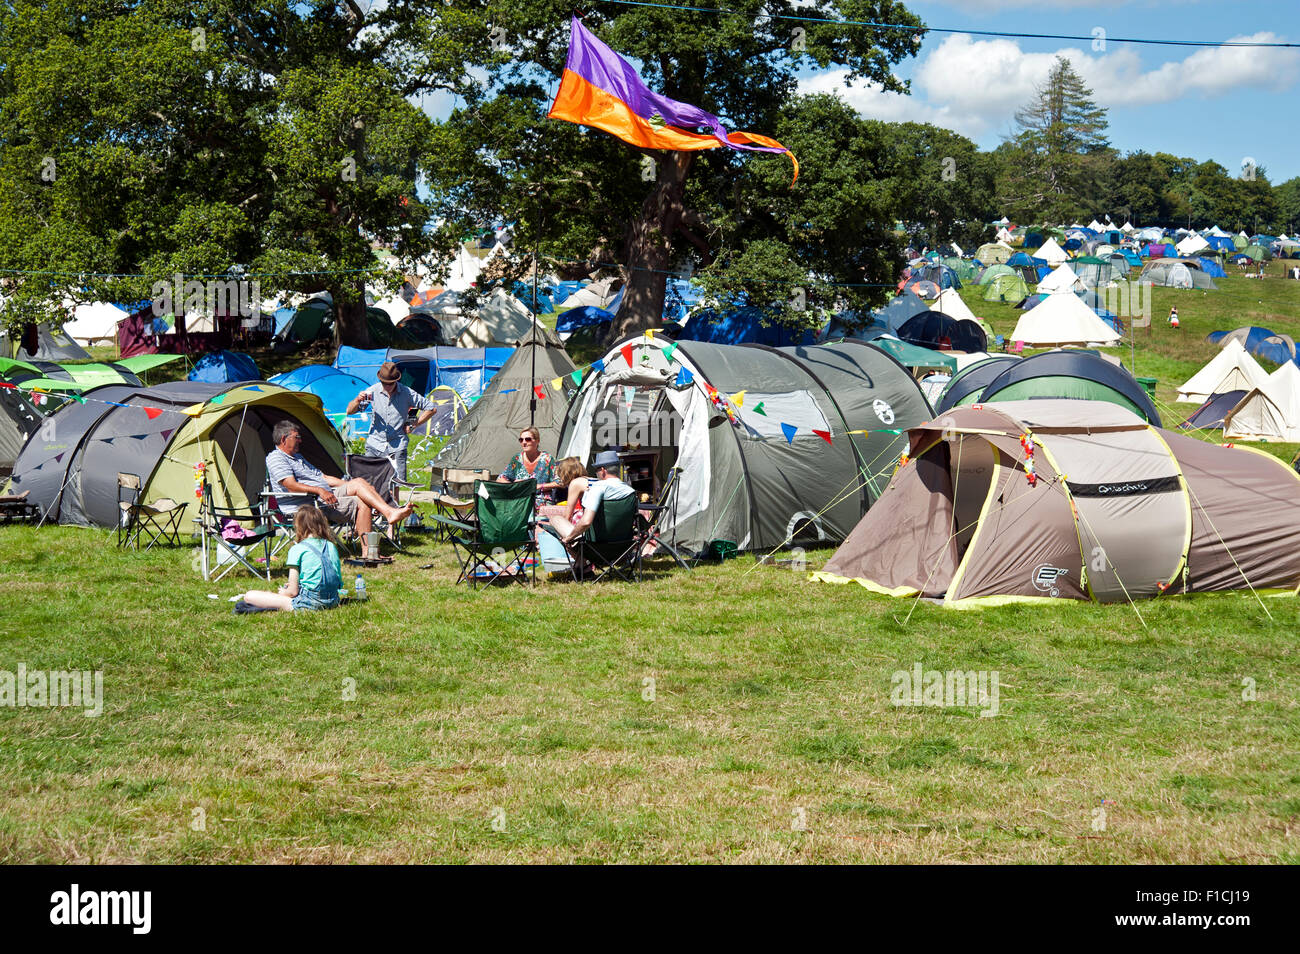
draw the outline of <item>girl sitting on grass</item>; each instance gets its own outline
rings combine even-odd
[[[289,581],[278,592],[250,591],[243,595],[243,600],[256,606],[277,610],[316,610],[338,606],[341,583],[341,564],[337,548],[331,537],[329,525],[323,511],[313,506],[302,506],[294,514],[295,543],[288,553]]]

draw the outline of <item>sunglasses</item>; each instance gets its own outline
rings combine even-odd
[[[535,438],[531,437],[521,437],[518,439],[519,443],[527,443],[534,442]]]

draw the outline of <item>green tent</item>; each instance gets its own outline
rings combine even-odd
[[[935,350],[908,343],[888,334],[869,340],[872,344],[894,357],[898,362],[909,369],[942,370],[951,373],[956,371],[957,363],[954,357]]]
[[[1003,275],[996,276],[987,287],[982,300],[1008,303],[1017,303],[1029,295],[1029,288],[1019,274]]]
[[[1008,265],[999,263],[990,265],[979,275],[978,285],[987,285],[994,281],[998,276],[1011,275],[1015,276],[1019,274],[1014,268]]]
[[[1273,258],[1272,254],[1265,248],[1259,245],[1249,245],[1242,249],[1240,253],[1248,256],[1256,262],[1269,261]]]

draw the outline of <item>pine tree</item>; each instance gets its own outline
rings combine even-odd
[[[1033,100],[1014,115],[1019,131],[1011,140],[1013,161],[1004,164],[1004,180],[999,195],[1010,210],[1021,218],[1041,218],[1054,223],[1088,213],[1101,197],[1101,174],[1113,156],[1107,138],[1107,111],[1092,100],[1093,94],[1065,57],[1058,56],[1044,84],[1036,88]]]

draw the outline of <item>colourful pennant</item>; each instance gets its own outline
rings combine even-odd
[[[620,350],[620,352],[629,366],[629,367],[633,367],[633,348],[630,343],[623,346]]]
[[[571,372],[570,377],[576,386],[580,386],[583,378],[583,369],[576,369],[575,371]]]
[[[794,437],[798,429],[796,426],[783,422],[780,425],[785,436],[788,444],[792,443]]]
[[[223,403],[226,396],[225,392],[216,395],[209,399],[209,403],[215,405],[219,405]]]
[[[243,390],[248,391],[258,392],[262,392],[263,390],[260,386],[256,385],[246,386]]]
[[[532,388],[534,393],[538,399],[545,399],[545,393],[543,387],[540,385],[536,385]]]
[[[830,432],[816,429],[812,429],[812,433],[820,437],[829,444],[832,444],[832,438]]]
[[[161,409],[153,407],[144,407],[143,409],[150,420],[155,419],[163,413]]]
[[[684,386],[690,384],[693,380],[693,373],[683,366],[679,371],[676,381],[677,386]]]
[[[602,358],[593,361],[591,366],[594,371],[598,373],[604,372],[605,364]]]
[[[678,342],[674,341],[661,350],[665,359],[670,362],[674,360],[673,356],[678,346]]]
[[[753,407],[753,413],[758,414],[763,416],[767,416],[764,408],[765,406],[765,402],[760,402]]]
[[[508,389],[503,389],[498,393],[502,395],[515,392],[520,389],[513,388]],[[470,399],[473,400],[473,398]]]
[[[732,395],[731,399],[734,404],[739,407],[743,407],[743,403],[746,392],[746,390],[741,390]]]
[[[562,380],[561,376],[551,380],[551,386],[557,391],[562,391]]]

